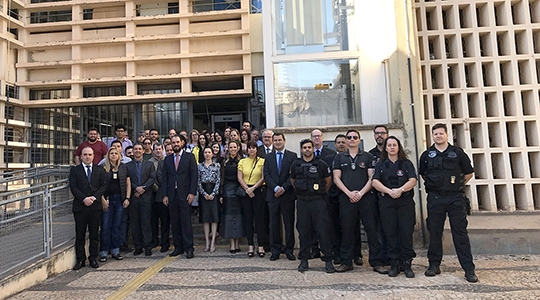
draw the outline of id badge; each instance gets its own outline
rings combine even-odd
[[[117,173],[113,173],[113,179],[116,180],[118,179],[118,174]]]

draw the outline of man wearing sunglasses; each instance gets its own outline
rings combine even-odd
[[[340,211],[340,221],[342,229],[342,242],[340,250],[341,264],[336,269],[337,272],[345,272],[353,269],[353,256],[355,240],[355,229],[359,218],[361,219],[368,239],[369,251],[369,262],[375,272],[382,274],[386,274],[389,272],[383,266],[384,263],[380,256],[380,245],[377,234],[377,209],[375,196],[371,191],[371,178],[374,172],[373,161],[373,155],[358,148],[360,141],[360,135],[357,130],[351,129],[346,132],[347,142],[349,149],[342,153],[337,154],[333,164],[334,183],[342,192],[339,199]]]

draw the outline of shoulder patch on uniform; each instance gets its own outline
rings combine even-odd
[[[432,150],[428,152],[428,157],[430,158],[434,158],[436,155],[436,151]]]

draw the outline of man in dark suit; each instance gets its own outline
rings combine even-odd
[[[273,148],[272,142],[273,132],[273,131],[269,129],[265,129],[262,133],[262,142],[263,144],[257,148],[257,156],[261,158],[265,158],[268,153],[272,152]]]
[[[132,194],[128,208],[129,217],[132,231],[133,243],[135,248],[134,255],[138,255],[142,253],[144,247],[146,256],[152,255],[152,229],[151,224],[153,197],[152,187],[155,182],[155,168],[153,163],[148,161],[143,161],[143,155],[144,151],[142,145],[137,143],[133,146],[134,159],[126,165],[131,182]]]
[[[169,207],[173,238],[175,249],[169,256],[177,256],[186,251],[186,258],[190,259],[194,257],[193,238],[193,231],[191,219],[191,210],[190,206],[194,199],[197,188],[198,173],[197,164],[192,153],[185,152],[186,138],[183,136],[173,136],[172,141],[173,149],[174,153],[166,157],[163,164],[161,188],[161,195],[163,195],[163,204]]]
[[[96,260],[98,255],[99,232],[99,228],[102,210],[101,198],[107,188],[108,178],[104,169],[93,163],[94,157],[94,150],[90,147],[84,147],[81,152],[81,164],[71,167],[69,181],[71,191],[74,197],[72,211],[74,215],[76,232],[75,249],[77,262],[72,270],[77,270],[85,266],[86,256],[84,246],[85,248],[86,229],[88,226],[89,236],[89,263],[92,268],[100,267]]]
[[[270,238],[272,254],[270,260],[274,261],[278,259],[283,249],[285,254],[289,260],[294,260],[297,258],[293,255],[294,243],[295,200],[296,198],[295,193],[290,181],[290,167],[298,157],[296,153],[285,149],[285,137],[283,133],[274,133],[272,138],[274,150],[269,154],[266,155],[264,166],[264,176],[267,187],[267,191],[266,200],[268,204],[270,224]],[[281,226],[281,217],[283,217],[283,223],[285,231],[285,247],[282,243]]]
[[[326,147],[323,147],[323,143],[324,139],[322,132],[318,129],[316,129],[311,132],[311,138],[313,142],[314,148],[314,156],[318,158],[322,159],[327,156],[330,155],[334,154],[334,151]]]

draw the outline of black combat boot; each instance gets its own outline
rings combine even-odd
[[[392,260],[390,266],[391,264],[391,269],[389,270],[388,275],[390,277],[395,277],[400,273],[398,261],[394,260]]]
[[[413,272],[411,267],[412,261],[413,260],[407,259],[409,260],[404,260],[402,263],[404,271],[405,274],[407,278],[414,278],[415,276],[414,272]]]

